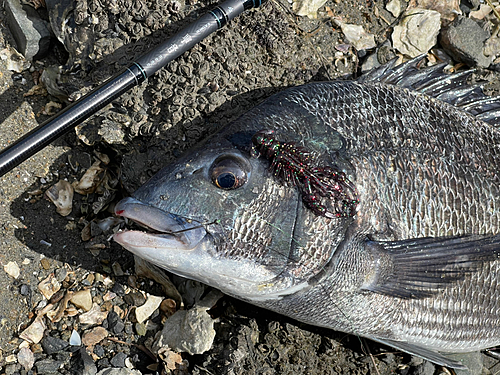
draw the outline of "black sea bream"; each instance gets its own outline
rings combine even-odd
[[[235,297],[313,325],[363,336],[438,363],[459,368],[463,365],[447,357],[447,353],[471,352],[500,344],[500,193],[500,164],[499,99],[485,97],[479,87],[465,84],[466,73],[443,75],[441,66],[418,70],[419,58],[398,67],[384,66],[357,81],[340,81],[306,84],[274,95],[173,164],[163,169],[130,197],[116,205],[116,214],[132,219],[152,231],[129,230],[115,234],[114,239],[131,252],[171,272],[205,283]]]

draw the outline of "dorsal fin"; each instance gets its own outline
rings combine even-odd
[[[357,81],[361,83],[375,82],[407,88],[424,94],[455,106],[494,126],[500,126],[500,96],[488,96],[483,93],[482,84],[469,85],[466,79],[476,70],[472,69],[453,74],[448,74],[443,71],[446,64],[438,64],[430,67],[418,68],[419,64],[427,55],[421,55],[395,67],[396,59],[361,76]]]

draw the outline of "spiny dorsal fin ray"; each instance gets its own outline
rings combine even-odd
[[[488,96],[483,93],[481,84],[470,85],[465,81],[475,70],[473,69],[453,74],[448,74],[443,71],[446,64],[439,64],[429,67],[419,69],[418,65],[427,55],[421,55],[395,67],[396,59],[393,60],[384,65],[369,72],[359,78],[358,82],[362,83],[375,82],[402,87],[417,91],[455,106],[473,115],[484,114],[478,118],[492,125],[497,125],[500,121],[496,119],[496,111],[500,106],[500,96]],[[488,115],[489,111],[494,111],[494,115]]]

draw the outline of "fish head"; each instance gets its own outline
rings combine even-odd
[[[219,289],[228,294],[251,300],[276,298],[293,290],[303,284],[303,280],[290,272],[290,264],[293,260],[294,236],[298,212],[302,208],[301,197],[294,187],[278,183],[269,170],[269,162],[262,158],[252,157],[251,149],[246,149],[225,138],[213,138],[202,147],[161,170],[131,196],[119,202],[115,209],[116,214],[137,222],[148,230],[125,230],[114,235],[115,240],[132,253],[176,274],[202,282]],[[251,134],[243,144],[251,145]]]

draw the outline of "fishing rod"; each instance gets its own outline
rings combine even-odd
[[[182,30],[171,38],[148,52],[120,73],[40,125],[0,152],[0,177],[9,171],[88,118],[130,89],[140,84],[164,66],[191,48],[212,33],[223,27],[231,20],[246,10],[260,7],[266,0],[228,0]]]

